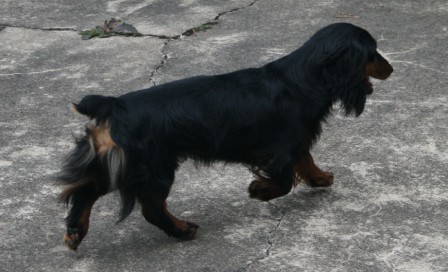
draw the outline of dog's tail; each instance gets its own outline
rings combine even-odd
[[[82,114],[87,116],[91,119],[95,119],[99,123],[103,122],[107,120],[116,116],[118,112],[125,110],[125,106],[122,100],[114,97],[98,95],[88,95],[83,98],[78,104],[73,104],[74,110]]]
[[[80,137],[76,137],[76,145],[74,149],[65,159],[62,169],[57,178],[60,184],[66,186],[60,196],[61,200],[68,204],[73,203],[79,199],[88,197],[95,198],[114,190],[119,189],[122,201],[122,207],[119,222],[129,215],[135,204],[135,197],[131,196],[120,189],[126,175],[126,152],[117,142],[112,134],[113,126],[118,126],[119,116],[125,110],[125,106],[123,102],[117,98],[97,95],[90,95],[83,98],[78,104],[74,104],[74,110],[95,120],[86,126],[84,135]]]

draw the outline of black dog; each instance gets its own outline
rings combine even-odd
[[[294,184],[301,180],[314,187],[330,186],[333,182],[333,174],[321,170],[315,165],[309,151],[321,133],[321,123],[330,113],[335,102],[339,100],[346,115],[353,113],[357,116],[363,112],[366,98],[373,90],[368,77],[386,80],[393,71],[392,67],[376,50],[377,44],[368,32],[361,28],[347,23],[336,23],[321,29],[300,48],[289,55],[259,68],[246,69],[222,75],[193,77],[126,94],[117,98],[94,95],[85,96],[79,104],[74,105],[76,110],[93,120],[86,128],[86,135],[77,140],[76,148],[67,158],[59,178],[60,182],[67,186],[60,196],[67,203],[71,203],[72,207],[66,220],[67,230],[64,238],[69,248],[76,249],[88,231],[90,211],[96,200],[111,191],[118,190],[122,199],[121,221],[131,213],[137,199],[141,204],[143,216],[170,236],[190,240],[195,236],[198,226],[192,223],[180,220],[170,214],[165,201],[170,191],[179,163],[188,158],[207,164],[219,161],[244,164],[255,174],[255,179],[249,186],[250,197],[265,201],[288,194]]]

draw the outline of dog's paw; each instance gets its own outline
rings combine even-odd
[[[72,250],[76,250],[77,248],[80,244],[82,240],[82,237],[77,228],[71,228],[69,227],[64,235],[64,243]]]
[[[334,174],[330,172],[323,172],[323,175],[317,177],[313,177],[308,180],[308,184],[312,187],[328,187],[332,185],[334,181]]]
[[[249,197],[257,199],[264,201],[267,201],[277,197],[282,195],[284,195],[279,193],[279,188],[276,187],[271,181],[262,179],[260,180],[257,179],[252,182],[248,187]]]
[[[179,219],[179,222],[183,222],[181,224],[177,223],[177,227],[175,231],[171,235],[175,237],[182,240],[193,240],[196,235],[197,231],[199,227],[198,225],[187,221],[180,221]]]
[[[188,226],[189,227],[183,230],[184,234],[184,237],[183,235],[182,239],[189,240],[194,239],[197,233],[197,231],[199,228],[199,226],[198,225],[191,222],[186,222]]]

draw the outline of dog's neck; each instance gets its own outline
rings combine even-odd
[[[276,87],[281,89],[280,91],[285,93],[298,103],[298,106],[309,110],[306,111],[308,115],[307,118],[310,118],[316,121],[323,121],[326,117],[331,112],[333,104],[337,102],[338,98],[328,92],[329,88],[323,82],[319,82],[320,85],[311,81],[306,75],[301,64],[293,63],[294,59],[292,56],[294,53],[289,55],[268,64],[263,67],[262,68],[265,74],[267,74],[267,78],[277,78],[279,81]],[[296,79],[300,77],[300,81]]]

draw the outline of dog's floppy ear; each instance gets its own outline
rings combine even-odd
[[[368,82],[366,79],[365,70],[370,49],[357,38],[352,37],[349,39],[333,39],[326,41],[331,44],[324,45],[324,50],[320,64],[323,76],[326,80],[326,84],[330,88],[335,99],[340,99],[346,116],[354,112],[357,117],[362,113],[365,105],[366,97],[366,91],[368,87]]]

